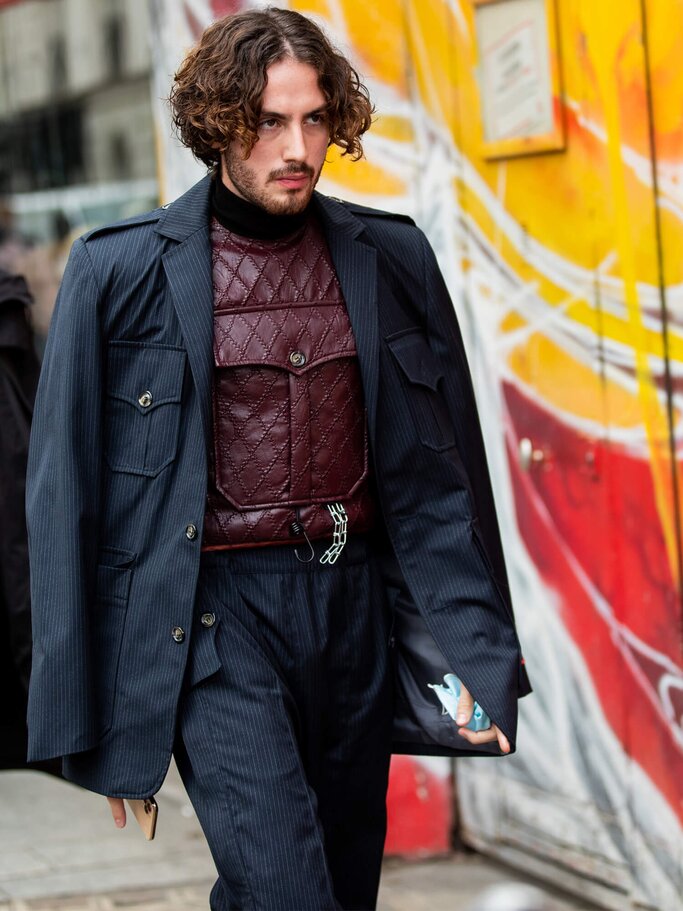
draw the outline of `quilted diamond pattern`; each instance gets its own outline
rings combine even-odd
[[[277,241],[257,241],[234,235],[214,220],[211,225],[214,293],[214,381],[213,398],[214,444],[210,462],[211,478],[205,523],[204,547],[248,546],[294,540],[290,525],[298,518],[310,538],[331,536],[333,526],[326,504],[343,501],[352,531],[366,530],[372,525],[373,505],[368,488],[367,425],[354,337],[340,288],[320,226],[312,220],[293,236]]]

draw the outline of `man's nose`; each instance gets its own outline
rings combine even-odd
[[[286,141],[282,156],[286,160],[304,161],[307,153],[305,138],[301,125],[290,125],[286,135]]]

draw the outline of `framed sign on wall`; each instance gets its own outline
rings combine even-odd
[[[563,149],[566,143],[561,95],[560,60],[555,0],[474,0],[483,135],[482,152],[485,158],[501,158]]]

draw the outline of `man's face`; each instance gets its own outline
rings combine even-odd
[[[243,159],[243,147],[239,141],[233,141],[222,155],[221,179],[232,192],[276,215],[299,213],[307,206],[321,172],[329,142],[329,132],[325,98],[318,84],[318,73],[309,65],[288,58],[270,66],[267,71],[267,81],[262,98],[257,141],[247,159]]]

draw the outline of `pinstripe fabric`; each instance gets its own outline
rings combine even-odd
[[[333,568],[317,561],[325,546],[317,544],[317,558],[307,565],[298,562],[291,546],[205,554],[202,559],[193,644],[187,670],[186,689],[180,705],[176,751],[179,768],[210,845],[221,878],[213,893],[213,909],[366,909],[375,908],[386,822],[385,799],[391,741],[391,695],[387,670],[388,615],[383,603],[380,577],[363,538],[352,539]],[[198,618],[207,610],[217,618],[213,626],[203,628]]]
[[[171,636],[175,625],[190,631],[200,552],[200,534],[189,540],[185,529],[191,524],[201,531],[206,491],[206,438],[201,418],[203,400],[191,372],[191,357],[201,338],[201,276],[210,273],[210,253],[192,238],[199,228],[186,219],[190,237],[186,245],[160,237],[156,230],[162,211],[110,228],[95,230],[76,243],[61,288],[47,347],[31,441],[27,512],[31,538],[32,609],[37,625],[33,643],[38,659],[33,669],[29,701],[29,755],[65,755],[64,774],[87,788],[109,794],[147,795],[159,789],[170,759],[177,704],[187,656],[188,640],[177,644]],[[147,434],[150,420],[161,424],[169,464],[152,478],[140,472],[145,464],[131,465],[129,471],[111,470],[109,465],[130,460],[130,438]],[[179,275],[192,275],[195,280],[179,288],[166,277],[162,255],[172,249]],[[127,346],[129,370],[111,376],[113,343]],[[154,403],[146,410],[138,404],[141,394],[149,389]],[[167,389],[181,389],[179,401],[163,401]],[[210,321],[211,282],[204,288]],[[127,597],[121,598],[122,578],[128,578]]]
[[[345,207],[320,198],[328,223],[328,243],[343,287],[355,333],[376,321],[380,328],[379,357],[360,360],[366,395],[371,400],[377,384],[378,408],[371,429],[379,494],[392,546],[407,587],[447,662],[515,744],[518,697],[529,691],[515,630],[484,448],[469,371],[455,313],[433,253],[422,232],[404,220],[379,217],[371,210],[349,204]],[[374,288],[376,316],[362,309],[360,286]],[[402,752],[446,752],[423,742],[419,748],[400,742],[394,748]],[[377,252],[377,268],[369,269],[367,245]],[[453,753],[492,753],[490,746],[472,752],[462,748]],[[356,235],[356,245],[348,244],[349,235]],[[365,229],[359,238],[358,223]]]
[[[56,307],[37,398],[30,451],[27,494],[35,652],[29,704],[29,759],[65,755],[64,774],[86,787],[114,796],[145,796],[159,788],[171,756],[177,706],[190,647],[206,494],[211,362],[211,260],[208,240],[209,182],[207,178],[166,209],[91,232],[74,245]],[[315,196],[355,334],[368,413],[374,472],[383,514],[398,564],[392,571],[417,605],[421,639],[437,650],[515,745],[517,698],[528,691],[510,607],[502,555],[471,384],[454,313],[432,253],[420,230],[404,219]],[[442,738],[438,709],[432,700],[403,725],[396,751],[448,754],[492,752]],[[435,717],[434,730],[414,718]],[[182,627],[186,636],[175,642],[172,628]]]
[[[188,238],[183,244],[164,254],[163,264],[173,295],[176,311],[187,350],[196,387],[203,390],[209,388],[213,366],[212,350],[213,334],[212,305],[213,291],[212,287],[209,232],[208,223]],[[210,398],[204,395],[200,400],[202,422],[205,435],[208,440],[212,433],[210,410]]]
[[[96,716],[92,689],[89,685],[91,674],[88,634],[88,607],[95,580],[101,464],[92,455],[101,448],[101,421],[98,409],[78,409],[70,405],[78,399],[82,382],[98,403],[102,396],[103,367],[97,342],[100,330],[98,304],[100,294],[91,260],[82,240],[74,245],[57,301],[40,378],[29,453],[27,493],[29,544],[31,559],[31,598],[33,607],[33,650],[32,685],[29,701],[29,718],[40,730],[45,744],[69,743],[72,749],[85,749],[96,740]],[[68,662],[56,676],[49,675],[49,666],[55,652],[68,654]],[[47,661],[49,696],[39,692]],[[44,521],[51,503],[61,512]],[[51,408],[41,407],[47,388],[50,392]],[[43,572],[34,572],[37,547]],[[72,417],[67,426],[63,419],[64,408],[69,408]],[[80,568],[78,574],[58,571],[74,565]],[[78,306],[83,299],[94,302],[91,307]],[[93,339],[92,344],[81,344],[80,339]],[[56,755],[50,747],[40,753]],[[62,520],[78,516],[78,522]],[[74,476],[73,464],[80,465]]]
[[[377,366],[378,360],[378,327],[376,250],[356,241],[353,233],[339,232],[330,233],[328,228],[328,242],[338,276],[344,276],[343,289],[346,304],[352,324],[360,363],[365,366],[363,373],[365,402],[368,414],[368,425],[371,437],[376,423],[378,380]]]

